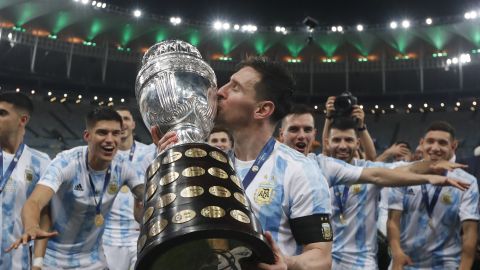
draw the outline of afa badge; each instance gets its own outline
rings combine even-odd
[[[443,194],[442,195],[441,199],[442,203],[447,204],[452,204],[452,195],[448,192],[447,192]]]
[[[26,181],[27,181],[31,183],[33,180],[33,171],[29,169],[25,169],[25,174],[24,176]]]
[[[362,188],[360,184],[354,184],[356,185],[352,185],[351,188],[354,194],[357,194],[361,192],[361,188]]]
[[[116,181],[112,181],[111,183],[110,181],[108,188],[108,192],[110,195],[114,195],[118,191],[119,187],[118,183]]]
[[[332,234],[331,225],[329,223],[325,222],[326,223],[322,223],[322,235],[324,240],[328,241],[332,240]]]
[[[256,190],[254,195],[254,199],[257,204],[260,205],[270,204],[272,202],[274,194],[274,184],[270,182],[265,182],[260,184],[258,188]]]

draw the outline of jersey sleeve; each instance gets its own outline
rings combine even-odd
[[[38,182],[40,184],[51,188],[56,193],[60,187],[65,180],[66,176],[65,171],[67,171],[72,165],[69,166],[69,163],[67,159],[64,155],[57,155],[57,157],[52,161],[46,167],[43,174]]]
[[[406,188],[404,187],[393,187],[388,189],[388,209],[391,210],[396,210],[403,211],[403,200]]]
[[[470,180],[471,186],[463,193],[460,206],[459,217],[461,221],[470,220],[479,220],[479,197],[478,184],[476,179],[472,177],[471,182]]]
[[[144,172],[142,172],[140,166],[133,166],[132,162],[127,161],[122,162],[122,172],[121,179],[124,179],[124,183],[132,190],[137,186],[139,185],[143,185],[144,182],[143,179]]]
[[[351,185],[356,183],[359,179],[363,169],[364,168],[351,165],[341,160],[329,157],[326,157],[322,155],[317,155],[317,161],[327,180],[330,186],[341,185]]]

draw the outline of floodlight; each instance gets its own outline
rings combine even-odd
[[[398,23],[396,21],[392,21],[390,24],[390,28],[392,29],[396,29],[398,27]]]
[[[358,24],[356,28],[358,30],[356,31],[362,32],[364,30],[364,26],[360,24]]]
[[[133,11],[133,13],[134,17],[138,18],[141,17],[142,13],[141,10],[137,9]]]
[[[430,18],[427,18],[425,22],[426,22],[427,25],[431,25],[433,22],[434,21]]]

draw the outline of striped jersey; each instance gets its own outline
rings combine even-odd
[[[24,149],[17,164],[0,195],[1,199],[1,209],[0,216],[1,232],[0,239],[1,243],[0,254],[0,269],[5,270],[30,269],[29,265],[30,261],[29,248],[25,245],[21,245],[18,249],[5,253],[5,249],[7,248],[23,234],[23,227],[21,219],[21,211],[26,200],[33,190],[41,175],[48,166],[50,159],[47,154],[33,149],[25,145]],[[3,175],[12,161],[15,155],[3,152]]]
[[[38,183],[51,188],[55,193],[50,202],[53,227],[53,230],[58,231],[59,235],[48,241],[44,263],[46,267],[69,269],[79,268],[84,269],[104,269],[106,265],[101,243],[104,226],[97,227],[94,223],[96,212],[96,204],[100,198],[98,194],[102,194],[106,171],[99,171],[87,170],[86,158],[87,146],[80,146],[59,153],[47,168],[45,173]],[[100,210],[103,217],[107,216],[112,206],[115,197],[124,184],[132,188],[143,183],[136,170],[129,161],[117,155],[111,163],[111,178],[104,194]],[[90,174],[96,191],[93,191],[90,183],[88,173]]]
[[[139,234],[139,223],[135,220],[133,211],[134,201],[134,197],[128,186],[125,185],[120,187],[120,191],[115,199],[111,210],[105,221],[105,230],[103,236],[103,244],[111,246],[136,246]],[[135,142],[135,148],[131,161],[136,168],[138,168],[142,162],[153,161],[156,148],[139,142]],[[117,155],[122,156],[123,159],[129,160],[131,149],[130,150],[118,151]],[[143,175],[140,175],[141,180],[144,180],[145,171],[141,171]]]
[[[312,160],[283,144],[276,142],[273,152],[265,162],[251,183],[246,190],[246,194],[249,199],[253,211],[261,224],[264,231],[270,231],[274,239],[284,254],[289,255],[299,255],[302,251],[302,246],[295,241],[288,220],[318,214],[331,214],[330,195],[327,182],[319,168]],[[235,159],[235,169],[241,180],[244,178],[255,161],[249,161],[245,162]]]
[[[460,169],[456,169],[447,173],[447,176],[470,184],[469,189],[463,192],[456,188],[449,186],[442,187],[432,213],[432,218],[429,226],[429,217],[425,203],[423,202],[421,186],[415,186],[391,188],[388,196],[389,209],[402,211],[400,226],[400,243],[403,250],[412,260],[414,264],[410,267],[404,267],[404,269],[457,269],[461,260],[462,240],[460,234],[462,222],[466,220],[479,220],[479,195],[477,181],[473,176]],[[426,184],[429,203],[434,195],[437,186]]]

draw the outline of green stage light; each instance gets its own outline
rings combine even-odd
[[[133,28],[130,24],[126,24],[123,29],[121,36],[121,40],[120,43],[122,46],[126,46],[130,41],[133,35]]]
[[[59,13],[55,21],[55,25],[53,27],[52,32],[53,34],[57,34],[66,27],[69,23],[70,17],[68,13],[63,11]]]
[[[104,28],[104,23],[98,19],[94,19],[90,27],[90,30],[88,35],[87,36],[87,40],[93,40]]]

